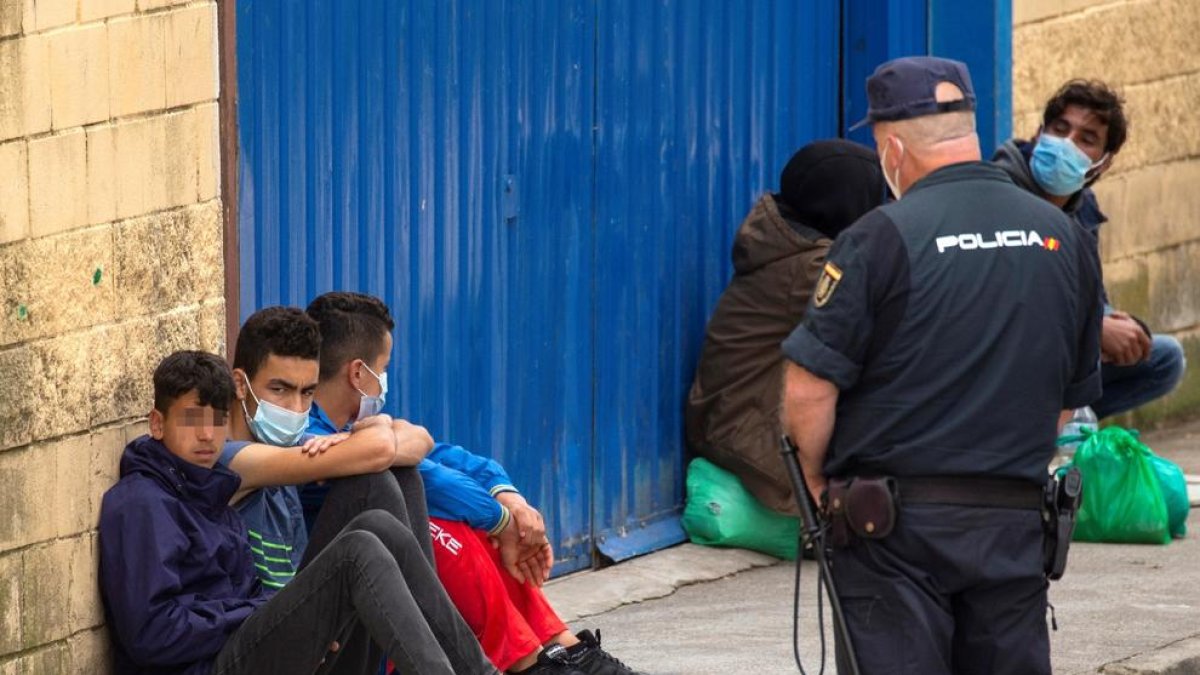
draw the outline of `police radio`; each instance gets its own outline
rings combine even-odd
[[[801,538],[798,554],[803,551],[805,542],[810,545],[818,566],[818,622],[820,633],[821,655],[821,667],[819,674],[824,674],[826,652],[822,605],[822,587],[828,593],[835,634],[835,645],[850,671],[839,675],[860,675],[860,670],[831,572],[827,538],[828,526],[820,518],[803,476],[797,455],[797,448],[786,435],[781,437],[781,455],[788,471],[802,519]],[[799,599],[801,560],[799,554],[796,563],[796,574],[793,603],[793,655],[800,673],[806,675],[799,653]]]

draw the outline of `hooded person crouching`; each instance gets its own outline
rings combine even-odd
[[[795,153],[781,173],[780,192],[764,194],[750,211],[737,232],[732,253],[734,276],[721,296],[707,326],[705,342],[686,407],[687,440],[692,451],[736,475],[762,504],[778,512],[796,513],[792,491],[778,452],[782,377],[780,344],[800,321],[814,291],[833,238],[860,217],[882,203],[887,191],[876,152],[844,139],[812,142]]]

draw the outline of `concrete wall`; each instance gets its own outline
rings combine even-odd
[[[1131,136],[1111,169],[1095,186],[1102,208],[1111,219],[1102,229],[1101,247],[1106,283],[1115,306],[1140,316],[1157,332],[1171,333],[1183,341],[1192,368],[1174,394],[1123,421],[1142,428],[1200,414],[1200,35],[1200,2],[1185,0],[1014,0],[1013,73],[1014,135],[1027,138],[1036,132],[1044,103],[1060,84],[1072,77],[1099,78],[1117,87],[1125,96]]]
[[[103,618],[96,587],[96,524],[101,495],[116,479],[118,456],[126,440],[142,432],[151,402],[151,369],[164,354],[179,348],[224,349],[224,314],[218,146],[216,9],[214,3],[161,0],[0,0],[0,587],[0,675],[108,672]]]

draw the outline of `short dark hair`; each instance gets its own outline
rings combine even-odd
[[[154,408],[164,414],[175,401],[192,390],[196,391],[201,405],[228,412],[236,395],[230,368],[222,358],[206,352],[189,350],[174,352],[163,359],[156,368],[153,376],[154,394]]]
[[[320,361],[320,378],[324,380],[335,375],[343,364],[354,359],[372,360],[384,351],[385,337],[395,326],[387,305],[374,296],[351,292],[329,292],[315,298],[307,308],[307,314],[319,324],[324,347]]]
[[[1127,140],[1128,122],[1124,110],[1124,100],[1119,94],[1102,81],[1094,80],[1073,79],[1064,84],[1047,102],[1043,116],[1043,126],[1048,128],[1051,123],[1062,115],[1068,106],[1075,105],[1088,109],[1107,125],[1107,140],[1105,148],[1106,153],[1116,154]]]
[[[322,342],[321,332],[316,322],[303,311],[295,307],[274,306],[262,309],[251,315],[240,329],[235,349],[233,367],[244,370],[248,378],[252,378],[270,355],[299,358],[314,361],[319,359]]]

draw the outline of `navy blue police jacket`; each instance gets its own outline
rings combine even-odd
[[[941,167],[911,186],[902,199],[871,211],[835,239],[805,318],[782,345],[786,357],[839,388],[837,416],[824,467],[827,475],[982,476],[1018,479],[1042,485],[1055,450],[1059,412],[1092,403],[1101,393],[1099,338],[1103,310],[1101,270],[1093,237],[1054,206],[1015,185],[1002,168],[980,161]]]
[[[254,570],[244,525],[228,502],[241,483],[238,476],[220,465],[212,469],[193,465],[171,454],[161,442],[144,435],[127,444],[120,463],[120,481],[104,495],[99,530],[101,592],[115,647],[116,672],[121,675],[207,674],[225,642],[266,599]]]

